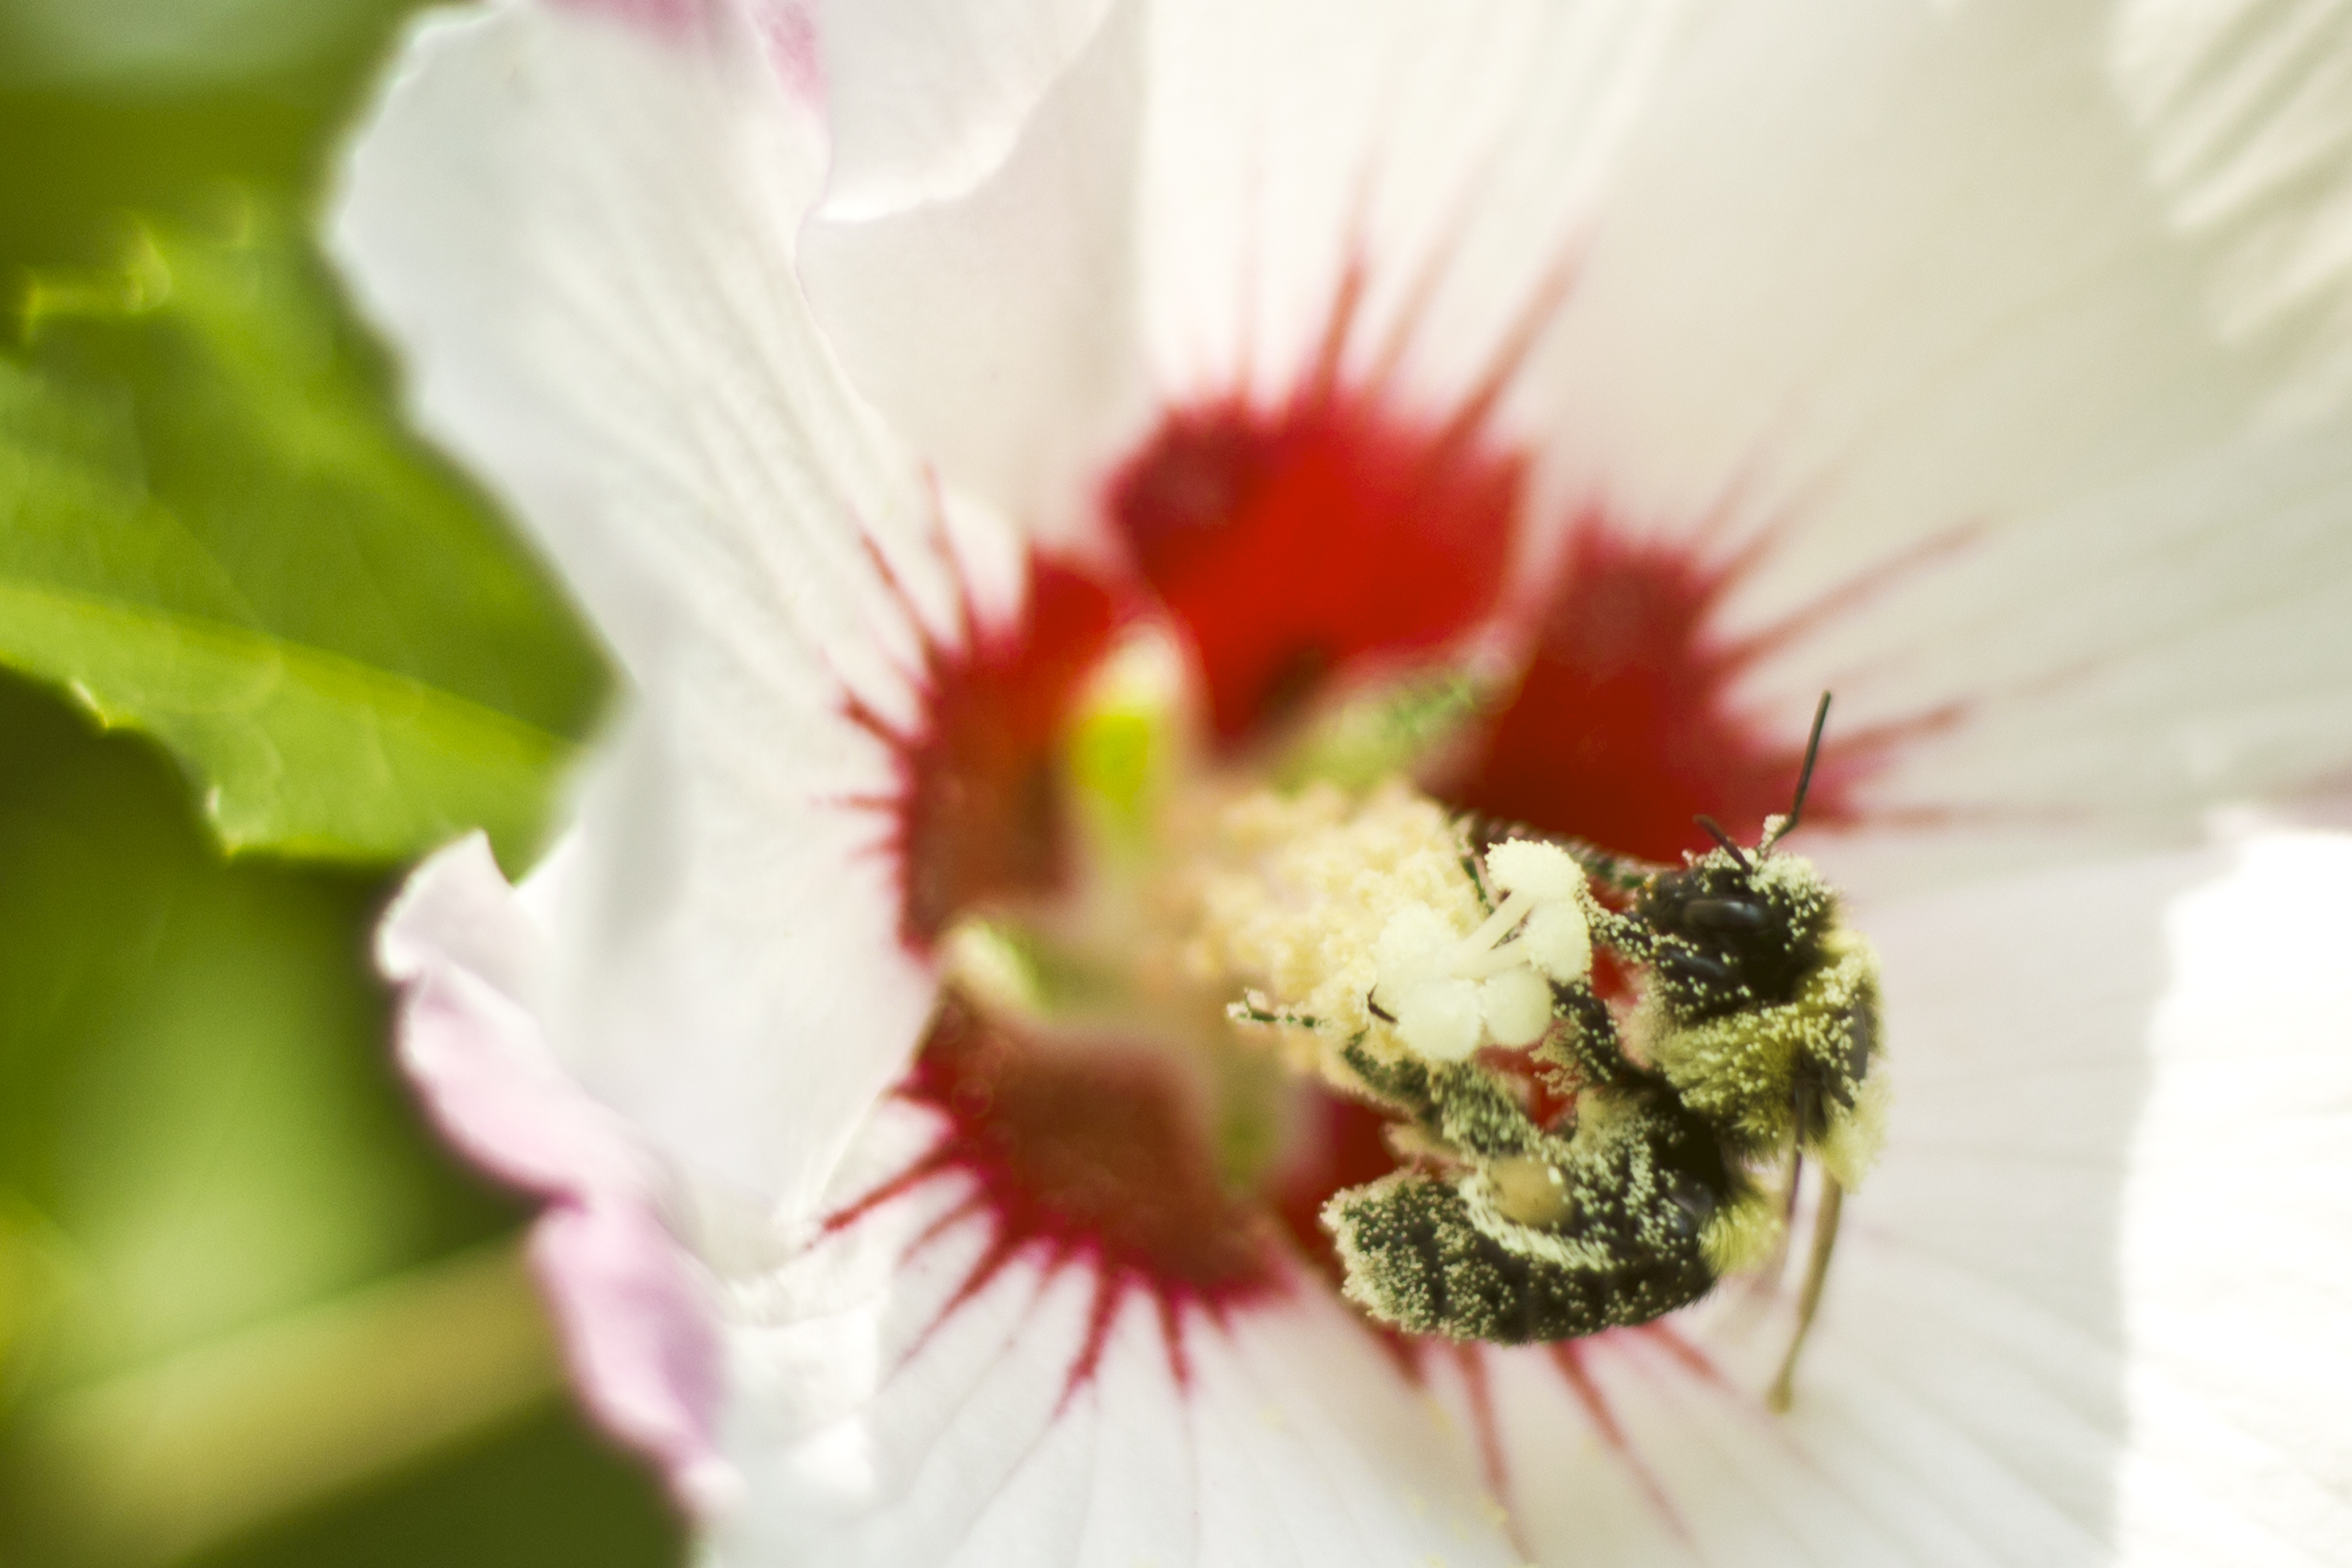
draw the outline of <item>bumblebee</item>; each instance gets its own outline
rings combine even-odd
[[[1675,868],[1631,863],[1586,844],[1554,839],[1620,906],[1590,905],[1591,937],[1633,975],[1639,998],[1623,1024],[1585,979],[1551,984],[1553,1021],[1531,1055],[1572,1099],[1572,1109],[1549,1126],[1536,1123],[1518,1088],[1480,1063],[1377,1058],[1359,1038],[1343,1055],[1365,1093],[1402,1118],[1393,1140],[1412,1163],[1379,1182],[1337,1194],[1322,1215],[1347,1269],[1347,1292],[1375,1317],[1412,1331],[1503,1343],[1560,1340],[1649,1321],[1700,1299],[1726,1275],[1776,1257],[1807,1155],[1822,1168],[1821,1196],[1795,1335],[1769,1397],[1785,1408],[1796,1358],[1825,1281],[1843,1195],[1873,1157],[1883,1110],[1880,991],[1875,959],[1810,861],[1778,849],[1801,821],[1830,704],[1825,694],[1815,715],[1792,805],[1749,848],[1702,816],[1717,847]],[[1479,853],[1523,834],[1486,829]]]

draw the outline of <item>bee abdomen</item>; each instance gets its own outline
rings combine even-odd
[[[1456,1185],[1424,1174],[1402,1173],[1338,1194],[1324,1210],[1324,1224],[1336,1237],[1348,1274],[1347,1293],[1378,1318],[1409,1331],[1503,1343],[1561,1340],[1649,1321],[1698,1299],[1717,1282],[1699,1242],[1709,1205],[1702,1193],[1661,1194],[1658,1213],[1584,1216],[1606,1222],[1577,1226],[1581,1235],[1535,1231],[1480,1212]]]

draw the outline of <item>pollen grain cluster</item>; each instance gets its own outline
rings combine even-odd
[[[1241,796],[1218,812],[1192,875],[1195,921],[1183,957],[1197,980],[1275,1000],[1287,1024],[1276,1025],[1296,1066],[1343,1079],[1347,1075],[1331,1055],[1335,1043],[1360,1037],[1376,1056],[1393,1056],[1402,1049],[1388,1024],[1370,1011],[1370,997],[1380,977],[1374,951],[1384,928],[1403,910],[1423,910],[1458,936],[1471,932],[1485,916],[1461,832],[1444,807],[1398,782],[1357,797],[1326,783],[1286,795],[1264,789]]]

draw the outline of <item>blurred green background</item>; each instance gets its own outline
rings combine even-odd
[[[593,727],[606,685],[593,649],[478,494],[399,431],[382,359],[352,323],[307,238],[336,151],[411,7],[356,0],[0,0],[0,1563],[13,1564],[656,1564],[680,1558],[679,1532],[651,1480],[585,1427],[566,1396],[516,1248],[524,1210],[439,1150],[389,1063],[385,998],[366,955],[371,927],[406,859],[471,823],[488,826],[510,870],[529,862],[570,749]]]

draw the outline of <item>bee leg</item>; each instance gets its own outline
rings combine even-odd
[[[1339,1056],[1360,1084],[1381,1106],[1399,1113],[1433,1142],[1443,1145],[1446,1141],[1440,1089],[1430,1067],[1411,1058],[1384,1061],[1365,1049],[1360,1037],[1342,1048]]]
[[[1791,1150],[1785,1187],[1781,1196],[1781,1230],[1769,1256],[1759,1271],[1759,1284],[1767,1288],[1776,1284],[1785,1270],[1790,1237],[1793,1233],[1804,1165],[1801,1146]]]
[[[1479,902],[1483,915],[1491,916],[1495,910],[1495,903],[1487,887],[1477,856],[1465,850],[1460,858],[1459,863]]]
[[[1618,856],[1583,840],[1560,836],[1530,834],[1526,837],[1538,837],[1565,850],[1593,879],[1620,891],[1635,892],[1659,873],[1672,868]]]
[[[1636,963],[1646,964],[1655,963],[1661,949],[1653,930],[1642,921],[1630,916],[1601,909],[1589,915],[1592,937],[1596,944],[1608,949]]]
[[[1752,1303],[1763,1302],[1777,1291],[1787,1270],[1790,1239],[1793,1234],[1803,1167],[1801,1148],[1792,1149],[1787,1173],[1773,1201],[1780,1216],[1769,1252],[1742,1276],[1742,1299]]]
[[[1410,1057],[1386,1062],[1365,1048],[1360,1036],[1340,1048],[1339,1056],[1368,1090],[1381,1100],[1421,1119],[1426,1112],[1430,1103],[1429,1074],[1426,1067]]]
[[[1442,1137],[1479,1162],[1565,1154],[1565,1145],[1544,1132],[1528,1115],[1519,1090],[1482,1068],[1467,1064],[1440,1069],[1432,1075],[1432,1101]]]
[[[1432,1067],[1409,1059],[1384,1063],[1353,1042],[1341,1052],[1342,1058],[1373,1095],[1405,1116],[1440,1143],[1471,1160],[1482,1162],[1541,1154],[1555,1142],[1531,1121],[1517,1091],[1475,1063]]]
[[[1769,1408],[1782,1414],[1790,1408],[1793,1395],[1793,1376],[1797,1360],[1818,1308],[1834,1247],[1842,1212],[1843,1186],[1824,1170],[1811,1247],[1799,1300],[1797,1326],[1780,1366],[1766,1397]]]
[[[1563,1071],[1577,1085],[1602,1089],[1619,1089],[1636,1081],[1640,1076],[1626,1058],[1612,1014],[1587,984],[1553,984],[1554,1014],[1559,1024],[1536,1051],[1539,1060]]]
[[[1620,891],[1636,891],[1658,872],[1671,868],[1657,864],[1619,857],[1580,839],[1545,836],[1565,851],[1595,879]]]
[[[1448,1184],[1401,1172],[1379,1182],[1337,1194],[1324,1212],[1323,1223],[1336,1238],[1347,1271],[1345,1292],[1376,1319],[1412,1332],[1517,1342],[1528,1337],[1520,1326],[1531,1267],[1481,1235],[1470,1222],[1461,1195]]]

